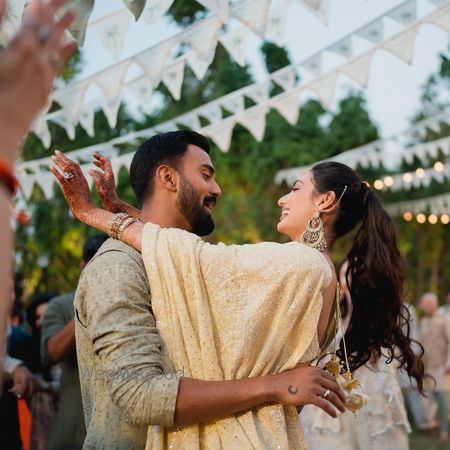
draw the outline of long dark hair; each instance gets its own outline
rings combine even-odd
[[[419,343],[410,339],[409,311],[404,303],[405,273],[405,265],[397,246],[395,225],[392,219],[384,209],[378,197],[354,170],[343,164],[335,162],[324,162],[313,167],[312,172],[313,183],[317,192],[322,193],[333,191],[338,199],[344,193],[337,207],[333,228],[335,238],[342,237],[361,223],[347,256],[348,264],[346,276],[353,305],[352,315],[346,334],[346,341],[349,360],[349,370],[354,370],[363,365],[374,355],[378,357],[386,350],[389,363],[395,358],[418,383],[419,390],[423,393],[424,365],[422,360],[423,348]],[[417,356],[412,349],[412,344],[421,350]],[[342,341],[339,356],[343,359]]]

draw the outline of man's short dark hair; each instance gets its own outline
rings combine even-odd
[[[166,164],[178,170],[180,161],[185,154],[189,145],[194,145],[199,147],[209,154],[210,150],[208,140],[202,135],[196,132],[184,130],[182,131],[176,131],[155,135],[141,144],[138,148],[133,158],[130,168],[130,182],[140,206],[152,194],[154,185],[154,178],[158,167],[164,164]]]
[[[83,261],[87,264],[94,256],[103,244],[108,238],[108,235],[104,234],[99,234],[88,238],[83,245],[82,256]]]

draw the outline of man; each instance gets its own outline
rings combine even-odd
[[[86,435],[83,413],[75,344],[74,299],[74,292],[53,298],[48,305],[44,318],[41,333],[41,355],[43,364],[47,365],[60,363],[62,369],[59,393],[59,405],[55,421],[51,431],[48,450],[81,449]],[[82,259],[80,263],[81,272],[108,237],[104,235],[96,235],[87,239],[83,246]]]
[[[424,357],[425,371],[435,379],[436,384],[433,390],[434,396],[438,404],[439,425],[440,433],[440,440],[446,442],[450,440],[448,425],[447,394],[445,384],[445,373],[450,373],[450,317],[446,316],[441,316],[438,311],[439,304],[437,294],[429,292],[422,295],[419,303],[419,307],[425,314],[420,323],[420,332],[423,346],[425,350]]]
[[[148,425],[157,425],[167,427],[188,425],[242,412],[272,402],[301,406],[307,403],[315,403],[335,418],[336,414],[332,404],[344,411],[344,397],[334,378],[315,367],[303,367],[272,376],[226,381],[206,381],[187,378],[175,371],[157,329],[157,325],[151,309],[151,293],[141,256],[138,252],[119,241],[109,239],[83,271],[76,295],[76,339],[87,434],[84,449],[99,448],[141,449],[145,447]],[[215,178],[215,170],[209,156],[209,146],[207,140],[196,132],[178,131],[155,136],[142,144],[135,154],[130,170],[130,181],[141,208],[141,212],[121,203],[108,189],[102,191],[103,181],[112,182],[112,172],[105,159],[98,157],[97,166],[106,169],[105,174],[91,172],[105,208],[116,211],[126,211],[139,217],[142,222],[150,221],[164,227],[177,227],[203,236],[212,232],[214,228],[211,212],[221,192]],[[51,170],[62,184],[77,182],[81,172],[74,173],[68,180],[55,170]],[[61,162],[61,155],[56,155],[55,162]],[[329,387],[330,393],[326,393],[325,384]]]

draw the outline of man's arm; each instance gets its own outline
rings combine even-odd
[[[85,318],[89,336],[105,374],[117,374],[106,378],[112,399],[123,411],[129,422],[139,425],[154,425],[169,426],[196,423],[237,413],[271,402],[294,405],[315,404],[335,418],[336,414],[331,401],[343,411],[344,396],[335,380],[320,369],[313,367],[302,367],[279,375],[227,381],[205,381],[186,378],[179,379],[175,374],[164,373],[161,351],[161,341],[150,306],[150,294],[143,267],[123,252],[113,251],[97,256],[83,272],[77,294],[80,298],[83,310],[81,316]],[[331,392],[326,400],[322,398],[328,388]]]
[[[50,338],[48,339],[47,344],[47,352],[49,357],[54,363],[58,363],[68,357],[75,348],[75,323],[73,319],[65,325],[62,329]]]

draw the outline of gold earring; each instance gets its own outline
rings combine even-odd
[[[305,232],[302,235],[300,239],[301,243],[316,249],[321,252],[327,248],[326,240],[325,238],[323,222],[320,217],[320,213],[318,210],[313,216],[307,225]]]

